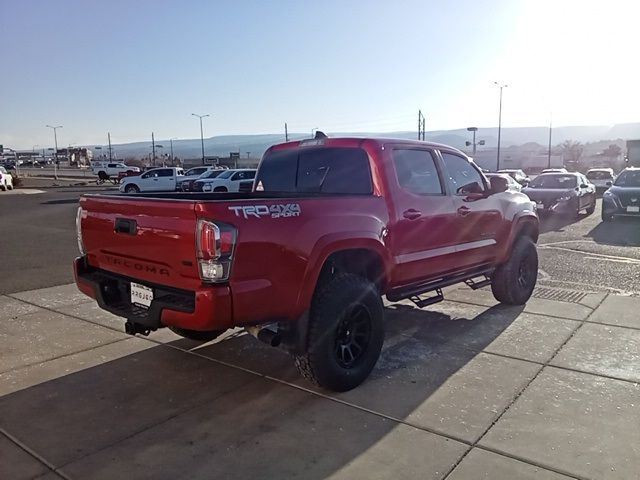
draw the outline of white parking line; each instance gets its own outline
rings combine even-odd
[[[8,195],[33,194],[38,194],[45,193],[45,191],[36,189],[12,189],[14,190],[9,190],[4,192],[0,192],[0,195]]]
[[[635,265],[640,265],[640,259],[636,259],[627,257],[618,256],[601,254],[566,248],[546,244],[538,246],[539,249],[548,250],[553,250],[564,251],[579,254],[593,259],[600,260],[609,261],[619,263],[623,263]]]

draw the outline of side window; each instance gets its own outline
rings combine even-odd
[[[244,180],[246,177],[246,172],[238,172],[234,174],[231,180],[233,181]]]
[[[256,172],[254,171],[249,171],[247,172],[246,173],[246,177],[244,177],[248,180],[251,180],[255,178]]]
[[[401,188],[414,194],[429,195],[440,195],[444,193],[433,156],[431,152],[424,150],[398,149],[393,151],[393,159],[398,182]]]
[[[156,176],[155,173],[157,172],[147,172],[141,176],[142,179],[146,179],[155,177]]]
[[[447,170],[447,173],[452,185],[454,193],[458,193],[459,189],[475,182],[480,188],[479,193],[485,190],[482,177],[480,173],[467,159],[460,156],[444,152],[442,152],[443,160]]]

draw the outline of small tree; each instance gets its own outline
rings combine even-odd
[[[603,151],[603,155],[612,161],[613,161],[618,158],[622,152],[622,148],[616,144],[611,144]]]
[[[583,154],[584,148],[581,142],[571,140],[567,140],[561,144],[562,152],[565,158],[570,162],[577,165],[579,161]]]

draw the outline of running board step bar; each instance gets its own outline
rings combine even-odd
[[[481,288],[490,284],[490,277],[493,272],[493,268],[485,267],[470,272],[468,271],[464,272],[423,284],[418,284],[389,292],[385,295],[389,301],[396,302],[405,299],[419,298],[419,296],[426,293],[435,291],[438,294],[432,298],[437,299],[442,296],[442,288],[463,282],[472,288]],[[473,282],[473,278],[484,277],[484,280]],[[443,300],[442,299],[423,304],[427,305]],[[420,300],[420,302],[430,301],[429,299]]]
[[[491,279],[488,275],[484,275],[484,280],[477,281],[472,278],[465,281],[464,283],[469,287],[474,290],[475,290],[491,285]]]
[[[430,305],[441,302],[445,299],[440,288],[435,289],[436,295],[422,299],[419,295],[414,295],[408,298],[419,308],[423,308]]]

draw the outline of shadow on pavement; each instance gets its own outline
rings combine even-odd
[[[611,222],[601,222],[592,229],[586,236],[592,238],[596,243],[617,246],[640,246],[640,218],[630,218],[620,217]]]
[[[79,198],[72,198],[70,199],[64,199],[50,200],[42,202],[40,203],[43,205],[50,205],[71,204],[75,204],[79,203]]]
[[[572,224],[576,223],[589,216],[583,213],[582,213],[577,216],[566,215],[560,214],[547,213],[543,214],[539,214],[540,224],[539,232],[541,234],[553,231],[563,231],[564,228]]]
[[[297,375],[287,354],[267,346],[246,335],[231,334],[217,343],[201,345],[187,353],[179,348],[195,347],[195,342],[182,340],[151,347],[68,375],[62,367],[59,377],[0,397],[0,426],[33,450],[73,478],[290,478],[321,479],[347,467],[369,449],[381,449],[391,462],[400,450],[421,468],[450,468],[466,449],[464,445],[313,394],[266,378],[262,374],[313,389]],[[479,313],[468,316],[419,310],[401,303],[386,308],[388,333],[382,357],[369,380],[355,390],[338,395],[323,391],[343,401],[401,419],[412,418],[413,424],[422,425],[420,411],[436,391],[459,370],[477,360],[478,353],[504,331],[522,311],[522,307],[478,307]],[[483,396],[495,396],[509,403],[507,391],[485,380],[487,392],[471,391],[477,408],[487,409],[486,425],[480,425],[478,432],[488,428],[496,414],[494,402],[483,403]],[[508,369],[499,373],[506,378],[517,375]]]

